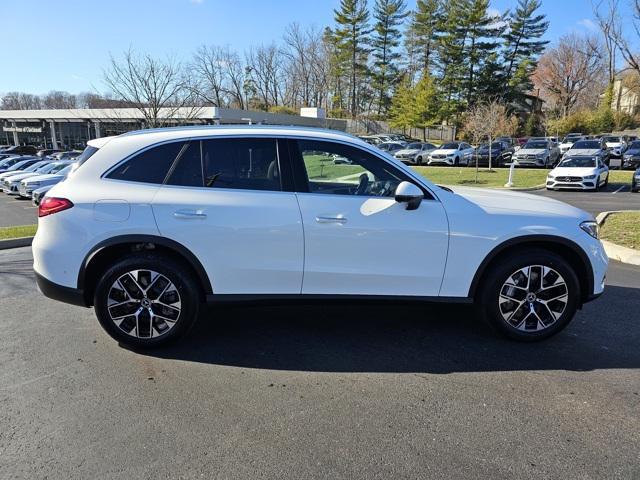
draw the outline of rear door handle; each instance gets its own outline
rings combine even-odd
[[[207,219],[207,214],[201,211],[189,210],[179,210],[173,213],[175,218],[180,219]]]
[[[340,215],[335,217],[327,216],[316,216],[316,222],[321,223],[336,223],[343,224],[347,222],[346,218]]]

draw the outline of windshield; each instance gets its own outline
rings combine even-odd
[[[548,145],[547,142],[541,141],[529,141],[524,145],[523,149],[546,149]]]
[[[618,143],[621,141],[620,137],[612,136],[606,136],[608,137],[604,137],[605,142],[610,143]]]
[[[591,157],[571,157],[562,161],[559,166],[562,167],[596,167],[596,161]]]
[[[446,143],[440,147],[441,149],[450,150],[457,150],[459,145],[459,143]]]
[[[491,149],[498,149],[502,148],[502,144],[499,142],[493,142],[491,145]],[[484,150],[488,150],[489,149],[489,145],[487,144],[482,144],[480,147],[480,149]]]
[[[56,172],[62,175],[67,175],[71,172],[72,168],[75,164],[70,164],[58,172]]]
[[[634,141],[630,146],[629,148],[632,149],[640,149],[640,141]]]
[[[587,140],[583,141],[579,141],[574,144],[572,148],[575,149],[600,149],[600,142],[596,140]]]
[[[562,143],[573,143],[577,141],[580,137],[574,136],[566,136],[562,141]]]
[[[67,163],[61,163],[59,164],[54,164],[52,165],[50,171],[49,169],[49,173],[56,173],[68,168],[70,169],[71,164]]]
[[[21,160],[16,163],[9,168],[8,171],[12,171],[21,169],[21,168],[29,165],[31,161],[32,160]]]
[[[32,165],[25,169],[23,170],[26,172],[35,172],[49,164],[51,162],[45,161],[41,161],[43,162],[38,162]]]
[[[406,149],[412,149],[419,150],[422,148],[422,144],[420,143],[412,143],[408,145],[407,145]]]

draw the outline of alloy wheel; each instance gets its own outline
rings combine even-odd
[[[111,286],[108,295],[107,309],[111,319],[117,327],[125,333],[136,338],[156,338],[167,334],[176,324],[180,318],[181,312],[181,297],[174,284],[165,276],[152,270],[143,269],[130,271],[120,276]]]
[[[525,332],[539,332],[552,326],[562,315],[567,307],[569,295],[567,285],[563,277],[555,270],[547,266],[539,265],[522,267],[510,275],[501,287],[498,300],[500,312],[505,322],[512,327]]]

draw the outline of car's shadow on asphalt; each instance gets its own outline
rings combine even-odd
[[[539,343],[519,343],[500,338],[480,320],[472,307],[391,303],[380,304],[352,303],[299,304],[284,306],[227,306],[207,309],[189,335],[176,345],[166,348],[138,352],[145,355],[218,365],[266,369],[325,372],[409,372],[442,373],[483,371],[560,370],[583,371],[612,368],[640,368],[640,314],[640,289],[611,286],[606,290],[607,302],[587,304],[565,331],[552,338]]]

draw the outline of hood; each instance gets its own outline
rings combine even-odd
[[[567,153],[567,155],[591,156],[594,156],[599,154],[600,153],[600,149],[570,149]]]
[[[621,142],[606,142],[606,146],[610,148],[615,148],[623,146]]]
[[[527,213],[542,217],[568,217],[578,219],[582,221],[594,218],[589,213],[560,201],[546,197],[519,192],[497,190],[493,189],[466,187],[451,187],[453,191],[489,213],[500,214],[520,214]]]
[[[635,149],[635,148],[633,149],[629,149],[625,152],[625,156],[629,155],[632,156],[640,156],[640,149]]]
[[[24,172],[21,170],[14,170],[12,171],[5,171],[2,173],[0,173],[0,180],[1,180],[7,177],[20,174]]]
[[[65,175],[55,174],[43,174],[45,175],[40,175],[29,177],[26,179],[30,182],[41,182],[48,181],[61,180],[65,178]]]
[[[29,172],[25,173],[19,173],[15,175],[12,175],[4,177],[4,180],[9,180],[12,182],[19,181],[23,179],[35,176],[39,175],[38,174],[33,172]]]
[[[548,174],[555,176],[585,176],[592,175],[596,173],[596,167],[557,167]]]
[[[520,148],[522,149],[518,150],[518,154],[531,155],[544,154],[548,150],[544,149],[531,149]]]
[[[410,154],[416,154],[420,152],[420,150],[416,149],[401,149],[397,151],[394,153],[399,154],[405,154],[403,155]]]
[[[458,150],[453,149],[436,149],[431,151],[431,154],[446,154],[444,155],[453,154]]]

